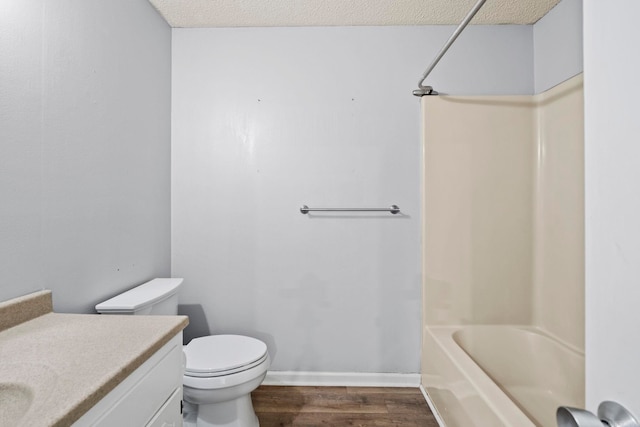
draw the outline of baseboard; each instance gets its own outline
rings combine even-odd
[[[265,379],[262,385],[303,386],[350,386],[355,387],[359,386],[366,387],[413,387],[418,388],[420,385],[420,374],[374,373],[336,372],[316,372],[294,371],[268,371]]]
[[[446,425],[439,414],[432,401],[422,384],[419,387],[419,388],[423,395],[429,407],[437,422],[440,427],[446,427]]]

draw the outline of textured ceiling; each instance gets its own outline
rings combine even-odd
[[[172,27],[251,27],[294,26],[344,26],[363,25],[368,26],[391,25],[421,25],[458,24],[477,1],[475,0],[149,0],[164,17]],[[488,0],[473,20],[472,24],[531,24],[536,22],[561,0]]]

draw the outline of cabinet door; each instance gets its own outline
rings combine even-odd
[[[182,389],[183,366],[183,355],[181,334],[180,333],[153,355],[75,423],[72,427],[88,427],[143,426],[147,424],[174,393],[176,389]]]
[[[175,391],[168,400],[158,411],[146,427],[181,427],[183,424],[181,411],[182,389],[180,388],[175,390]]]

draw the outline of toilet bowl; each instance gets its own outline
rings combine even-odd
[[[270,358],[267,347],[262,341],[249,337],[237,335],[213,335],[193,339],[183,349],[185,356],[185,372],[183,377],[184,419],[186,427],[258,427],[259,423],[254,411],[250,395],[262,382],[270,365]],[[179,278],[163,279],[152,280],[97,305],[96,309],[100,314],[176,315],[178,306],[177,292],[183,281]]]
[[[193,339],[184,349],[186,365],[183,381],[183,390],[184,400],[195,406],[196,414],[185,413],[185,418],[191,420],[196,417],[196,427],[257,427],[259,424],[252,405],[250,393],[262,383],[270,364],[270,360],[266,345],[257,339],[235,335],[216,335]]]

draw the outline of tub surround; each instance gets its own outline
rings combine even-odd
[[[9,396],[0,410],[0,419],[21,415],[16,425],[43,426],[70,426],[104,397],[188,324],[187,316],[109,316],[78,314],[61,314],[52,312],[52,299],[50,291],[42,291],[0,303],[0,388],[4,382],[19,388],[25,393],[4,393]],[[25,403],[10,401],[12,395],[17,399],[26,394],[31,394],[31,403],[24,414],[6,413]]]
[[[522,427],[528,425],[555,426],[555,407],[562,405],[583,407],[585,386],[584,363],[584,125],[583,76],[578,75],[537,96],[480,97],[458,96],[423,97],[424,135],[423,263],[423,310],[424,314],[422,384],[448,426],[473,426],[473,420],[496,418],[489,424]],[[466,328],[455,338],[438,335],[441,328]],[[541,333],[522,333],[524,327]]]

